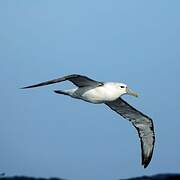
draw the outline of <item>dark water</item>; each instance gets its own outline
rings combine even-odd
[[[121,180],[180,180],[180,174],[156,174],[158,175],[147,176],[137,177],[126,179],[118,179]],[[68,179],[56,178],[57,177],[51,178],[38,178],[30,177],[20,176],[8,177],[7,178],[5,174],[0,174],[0,180],[66,180]]]
[[[126,179],[129,180],[180,180],[180,174],[158,174],[157,175],[147,176],[137,177]]]

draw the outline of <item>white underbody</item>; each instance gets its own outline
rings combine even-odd
[[[64,92],[68,93],[68,95],[74,98],[81,99],[88,102],[93,103],[103,103],[109,101],[113,101],[120,97],[120,96],[124,94],[124,92],[121,92],[117,86],[113,83],[106,83],[102,86],[94,87],[95,88],[89,87],[84,87],[76,88],[68,90],[64,90]]]

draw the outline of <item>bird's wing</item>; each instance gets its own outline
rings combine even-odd
[[[65,76],[55,79],[47,81],[33,85],[27,86],[22,88],[22,89],[31,88],[42,86],[48,85],[51,84],[60,82],[68,80],[72,82],[74,84],[79,87],[90,86],[98,86],[104,84],[101,82],[99,82],[91,79],[85,76],[80,75],[76,74],[72,74],[74,75],[69,75]]]
[[[137,130],[140,138],[141,143],[142,159],[142,165],[146,168],[151,160],[153,152],[155,140],[155,137],[153,123],[152,119],[142,113],[134,108],[121,98],[118,98],[117,100],[110,102],[108,102],[104,103],[108,106],[113,110],[122,116],[126,119],[130,121]]]

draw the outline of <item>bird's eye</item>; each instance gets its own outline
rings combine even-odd
[[[121,88],[125,88],[125,86],[120,86]]]

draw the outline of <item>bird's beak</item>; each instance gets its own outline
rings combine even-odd
[[[133,96],[138,97],[138,94],[132,90],[127,87],[126,86],[126,90],[127,94]]]

